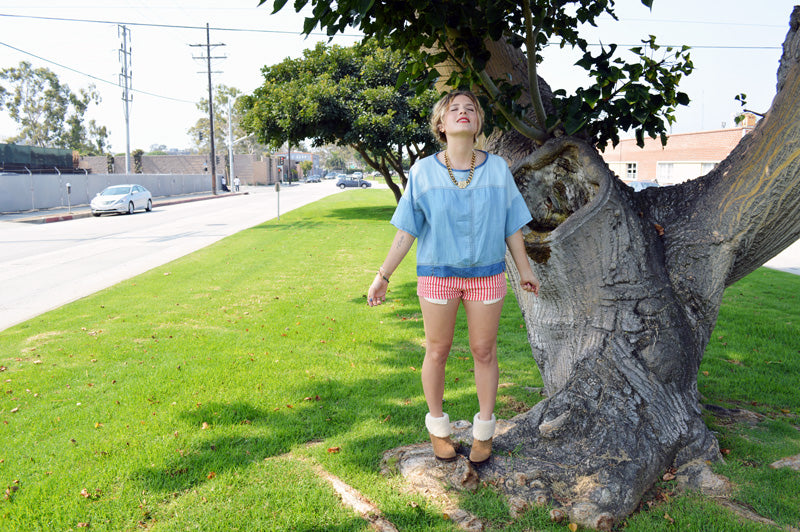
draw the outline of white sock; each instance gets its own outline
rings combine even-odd
[[[451,434],[451,427],[448,414],[444,413],[442,417],[438,418],[432,417],[430,413],[427,413],[425,420],[426,427],[429,433],[440,438],[445,438]]]
[[[479,419],[479,413],[474,416],[473,425],[473,438],[480,441],[486,441],[492,438],[495,431],[496,419],[494,414],[492,414],[492,419],[487,421]]]

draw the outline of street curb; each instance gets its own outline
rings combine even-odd
[[[92,216],[91,210],[81,210],[69,214],[53,215],[38,215],[27,218],[14,219],[9,221],[17,223],[41,224],[58,222],[84,218]],[[153,207],[165,206],[228,197],[244,195],[249,195],[249,192],[240,192],[238,193],[227,193],[215,195],[211,195],[154,202]]]

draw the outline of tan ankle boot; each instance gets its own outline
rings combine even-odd
[[[492,449],[492,440],[495,429],[496,419],[493,413],[491,420],[486,421],[479,419],[479,414],[476,414],[473,421],[473,443],[470,454],[469,459],[472,463],[477,464],[485,462],[491,457]]]
[[[445,412],[441,418],[433,418],[429,412],[425,420],[432,444],[434,456],[439,460],[448,461],[454,460],[457,456],[455,446],[450,438],[451,428],[448,415]]]
[[[475,464],[480,464],[487,461],[491,457],[492,449],[492,437],[488,440],[483,441],[479,440],[473,440],[473,443],[469,457],[469,461]]]
[[[436,436],[430,433],[430,438],[432,443],[434,455],[436,459],[447,462],[455,460],[457,456],[454,444],[449,436],[442,438]]]

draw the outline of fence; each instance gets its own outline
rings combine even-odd
[[[133,175],[117,174],[78,174],[64,175],[52,174],[32,175],[19,174],[15,175],[0,175],[0,212],[8,213],[29,211],[88,204],[94,196],[108,186],[133,182],[149,189],[154,197],[170,196],[211,191],[210,175],[154,174],[137,174]],[[67,194],[67,183],[71,184],[71,194]]]

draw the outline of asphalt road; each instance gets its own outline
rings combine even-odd
[[[148,213],[138,211],[132,215],[106,215],[96,218],[90,216],[56,223],[32,224],[0,220],[0,331],[188,254],[235,233],[276,217],[278,213],[278,197],[274,187],[252,187],[245,190],[248,194],[163,206],[154,201],[154,210]],[[280,214],[284,213],[339,191],[334,185],[334,180],[320,183],[283,186],[280,192]]]

